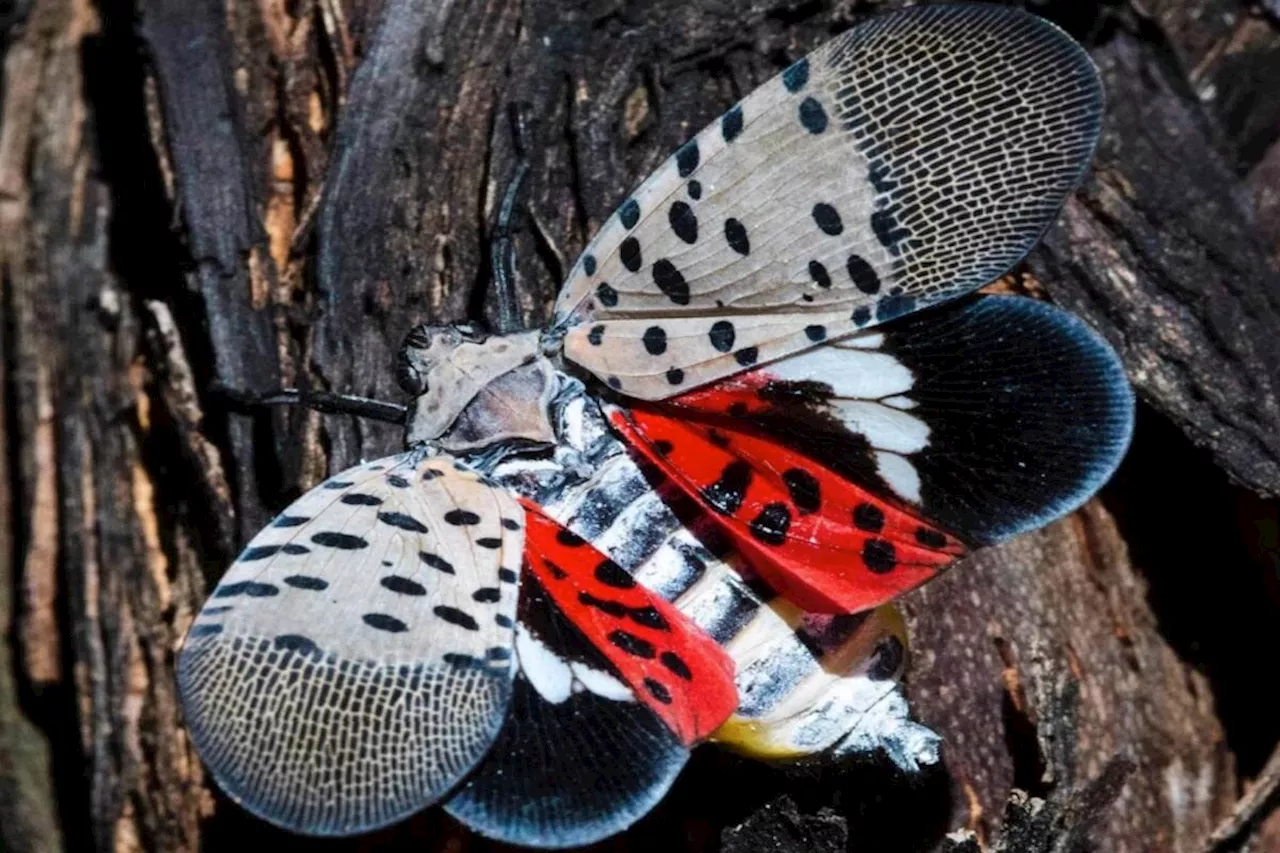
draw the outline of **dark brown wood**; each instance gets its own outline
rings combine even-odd
[[[173,652],[209,585],[260,523],[328,472],[399,447],[397,427],[296,410],[246,415],[210,389],[304,387],[399,401],[391,358],[414,323],[495,315],[488,249],[497,202],[516,165],[507,109],[516,104],[529,119],[531,168],[514,226],[522,317],[537,324],[576,253],[631,187],[696,130],[787,63],[881,4],[851,2],[459,0],[32,0],[7,6],[0,158],[0,383],[0,511],[0,634],[0,768],[0,845],[12,851],[314,849],[249,817],[210,786],[183,732],[173,684]],[[1280,255],[1280,204],[1266,175],[1277,173],[1276,20],[1234,0],[1171,0],[1135,5],[1053,1],[1036,5],[1089,43],[1109,88],[1109,114],[1096,170],[1031,261],[1021,285],[1080,312],[1116,344],[1144,401],[1134,451],[1113,488],[1061,523],[976,556],[906,601],[914,648],[908,689],[917,715],[944,735],[944,766],[907,778],[877,759],[839,767],[770,768],[704,748],[655,815],[602,849],[647,851],[1030,850],[1199,851],[1280,739],[1280,723],[1256,700],[1257,674],[1247,660],[1277,646],[1277,590],[1265,578],[1279,556],[1280,490],[1280,292],[1268,264]],[[491,849],[435,810],[370,839],[325,844],[330,848]],[[1229,843],[1277,837],[1263,807],[1250,814]]]

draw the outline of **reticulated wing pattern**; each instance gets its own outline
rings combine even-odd
[[[1097,74],[1084,51],[1055,26],[1007,6],[918,6],[879,16],[833,40],[758,89],[684,146],[619,207],[573,269],[557,301],[557,326],[566,330],[565,355],[622,393],[642,399],[662,399],[751,366],[975,289],[1007,271],[1035,244],[1085,170],[1098,135],[1102,100]],[[823,338],[812,337],[810,326],[821,326]]]
[[[305,494],[255,537],[216,587],[188,633],[176,662],[181,699],[195,746],[221,786],[253,813],[295,831],[324,835],[357,833],[398,820],[438,799],[481,759],[500,729],[511,695],[513,633],[525,516],[516,500],[445,458],[413,451],[346,470]]]

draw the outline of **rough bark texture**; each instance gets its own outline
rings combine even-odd
[[[515,228],[523,318],[538,323],[572,258],[627,191],[690,134],[788,62],[883,3],[641,0],[18,0],[0,5],[5,54],[0,135],[0,445],[0,849],[15,851],[196,851],[254,845],[314,849],[252,819],[211,788],[182,730],[173,681],[173,651],[212,580],[261,522],[327,473],[398,447],[397,428],[305,412],[230,413],[215,388],[319,387],[396,400],[391,357],[413,323],[493,314],[487,244],[496,200],[515,166],[506,108],[519,104],[531,121],[532,168]],[[1048,529],[980,554],[906,601],[915,653],[908,689],[918,716],[945,736],[945,766],[908,780],[876,760],[843,767],[771,768],[703,749],[656,814],[603,849],[714,851],[1123,851],[1280,850],[1280,824],[1266,815],[1280,769],[1269,756],[1280,734],[1257,677],[1280,641],[1280,283],[1280,29],[1275,12],[1231,0],[1048,3],[1034,4],[1090,46],[1108,86],[1110,108],[1096,169],[1014,286],[1049,296],[1084,315],[1119,348],[1143,402],[1133,453],[1103,497]],[[434,810],[373,838],[324,844],[326,848],[490,849]],[[1227,824],[1247,779],[1260,784]]]

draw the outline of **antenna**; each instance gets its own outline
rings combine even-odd
[[[239,407],[250,407],[280,405],[301,405],[326,414],[346,414],[404,426],[407,418],[407,407],[399,404],[385,402],[364,397],[327,392],[290,389],[281,389],[258,393],[229,388],[219,383],[209,389]]]
[[[500,334],[518,331],[521,327],[520,315],[514,276],[514,245],[511,233],[511,222],[518,193],[530,166],[526,144],[526,128],[523,104],[512,103],[508,105],[508,116],[517,161],[512,179],[507,186],[499,211],[491,244],[491,262],[498,305]]]

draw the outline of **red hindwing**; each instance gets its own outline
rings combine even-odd
[[[733,427],[708,425],[648,408],[611,411],[610,420],[629,443],[698,503],[724,528],[742,555],[771,586],[801,608],[814,612],[849,613],[873,608],[929,580],[966,551],[962,543],[897,504],[861,488],[815,460],[772,439]],[[744,388],[742,402],[753,396]]]
[[[733,661],[726,652],[673,606],[637,583],[630,574],[601,552],[545,514],[537,505],[523,499],[527,521],[525,548],[527,569],[534,573],[560,610],[616,668],[638,699],[653,710],[683,742],[690,745],[705,738],[732,714],[738,704]]]

